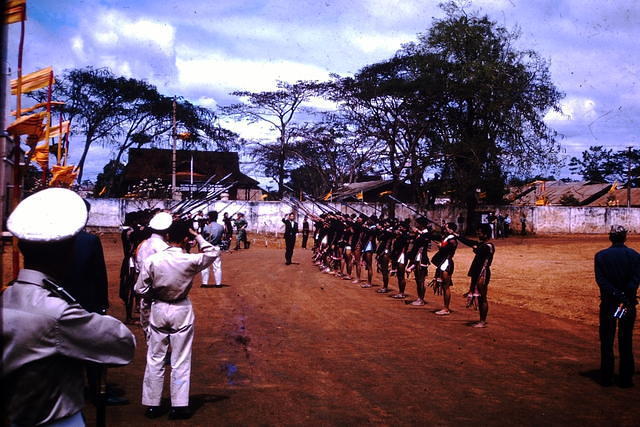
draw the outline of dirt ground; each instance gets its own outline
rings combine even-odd
[[[457,425],[461,424],[500,425],[639,425],[640,385],[633,389],[603,388],[594,381],[599,363],[597,324],[598,291],[593,278],[593,254],[609,245],[606,236],[575,236],[515,237],[497,241],[490,290],[489,328],[479,330],[468,325],[479,317],[476,311],[464,308],[463,294],[468,286],[467,270],[472,257],[471,249],[461,245],[455,259],[453,315],[442,318],[432,314],[441,307],[441,298],[428,293],[426,307],[412,307],[384,295],[319,272],[310,262],[310,252],[296,247],[293,265],[285,266],[283,243],[255,236],[252,248],[223,255],[223,288],[200,288],[198,278],[190,296],[196,312],[196,332],[193,355],[191,394],[194,416],[184,425]],[[109,382],[117,385],[131,401],[130,405],[108,408],[108,425],[166,425],[166,417],[151,421],[144,418],[140,399],[146,347],[138,327],[131,325],[138,341],[135,361],[127,367],[109,370]],[[117,298],[117,275],[122,253],[118,235],[102,235],[111,283],[112,316],[124,319],[124,306]],[[640,237],[631,236],[629,245],[640,251]],[[89,422],[93,423],[93,407],[84,410]],[[406,290],[415,294],[415,284],[410,280]]]

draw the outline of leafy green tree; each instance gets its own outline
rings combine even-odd
[[[598,182],[606,182],[611,181],[616,173],[617,164],[613,149],[607,149],[602,146],[590,146],[588,150],[583,151],[580,158],[572,157],[569,164],[569,168],[573,173],[581,176],[585,181]]]
[[[125,165],[115,160],[110,160],[104,167],[102,172],[97,175],[96,182],[94,188],[94,197],[121,197],[125,194],[127,189],[124,183]]]
[[[95,143],[113,147],[115,151],[115,164],[119,164],[124,154],[132,147],[139,148],[146,144],[157,146],[169,146],[171,142],[171,132],[173,121],[173,107],[174,99],[160,94],[154,86],[142,80],[115,76],[111,71],[105,68],[97,69],[89,67],[81,69],[67,70],[56,83],[54,89],[54,99],[66,102],[55,110],[62,113],[65,119],[71,121],[73,132],[81,134],[84,138],[83,150],[77,165],[80,169],[78,181],[82,179],[83,168],[90,146]],[[237,146],[237,135],[221,127],[214,112],[207,108],[196,106],[181,97],[176,98],[176,119],[179,130],[190,136],[180,140],[184,149],[215,148],[226,151]],[[45,95],[42,91],[34,96],[41,101]],[[111,188],[113,184],[106,187]]]
[[[66,71],[61,79],[57,80],[54,89],[54,100],[66,102],[60,109],[64,115],[66,120],[70,120],[74,131],[83,135],[84,139],[81,155],[77,165],[79,169],[78,182],[82,181],[83,169],[89,149],[94,142],[101,141],[106,144],[108,140],[115,139],[119,131],[119,126],[125,119],[125,105],[130,102],[135,95],[127,91],[122,91],[122,86],[127,84],[127,79],[123,77],[116,77],[108,69],[87,67],[83,69],[74,69]]]
[[[379,164],[392,178],[395,191],[404,180],[409,180],[414,188],[414,194],[420,196],[425,170],[432,165],[431,152],[431,145],[434,138],[438,139],[439,112],[443,99],[439,90],[441,73],[437,72],[439,65],[431,55],[421,55],[410,52],[400,51],[393,58],[363,68],[354,77],[334,78],[332,98],[339,103],[342,114],[353,123],[361,139],[368,140],[380,153]]]
[[[630,150],[620,150],[615,153],[613,157],[613,165],[614,173],[613,178],[621,183],[625,183],[629,182],[632,187],[640,187],[640,149],[632,149]]]
[[[486,192],[488,203],[501,201],[507,169],[526,171],[533,167],[557,164],[558,145],[555,132],[546,125],[543,119],[548,109],[558,109],[558,103],[562,96],[551,81],[547,63],[531,50],[517,50],[514,43],[519,36],[498,25],[487,17],[470,16],[454,3],[444,5],[446,17],[435,21],[427,33],[419,35],[418,42],[406,45],[404,49],[408,54],[432,56],[439,65],[431,70],[442,73],[441,86],[444,107],[439,116],[440,139],[433,139],[433,158],[441,158],[443,180],[449,178],[453,197],[464,204],[471,216],[477,204],[476,189]]]

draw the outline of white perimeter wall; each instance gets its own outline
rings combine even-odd
[[[640,208],[560,207],[509,207],[486,208],[503,214],[508,213],[512,219],[512,229],[520,231],[520,216],[523,211],[527,218],[527,231],[539,234],[562,233],[590,234],[595,233],[607,233],[613,224],[625,225],[632,233],[640,233]],[[249,230],[253,232],[281,233],[284,227],[280,219],[292,211],[291,206],[283,202],[215,201],[201,209],[205,212],[217,210],[222,213],[227,212],[231,214],[243,211],[249,224]],[[125,213],[148,208],[164,208],[176,202],[161,200],[106,199],[87,199],[92,205],[87,226],[92,228],[116,231],[122,225]],[[326,203],[336,209],[349,214],[356,212],[347,205],[354,206],[357,210],[369,215],[374,214],[380,215],[383,205],[355,203],[344,204],[336,203]],[[448,221],[455,221],[461,210],[453,206],[444,206],[432,209],[426,214],[430,219],[439,223],[443,220]],[[396,217],[403,218],[414,216],[413,212],[402,206],[396,205]],[[321,209],[312,202],[303,202],[304,208],[316,214],[322,213]],[[297,212],[301,217],[304,212]]]

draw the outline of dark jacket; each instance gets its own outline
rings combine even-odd
[[[63,282],[62,286],[75,298],[82,308],[90,312],[100,313],[104,314],[109,305],[108,298],[108,281],[102,245],[98,237],[85,231],[80,231],[75,238],[71,265]]]
[[[620,303],[631,304],[635,303],[638,286],[640,282],[640,254],[634,250],[625,246],[624,244],[614,244],[610,247],[598,252],[595,256],[594,261],[595,279],[600,289],[601,299]]]
[[[295,237],[296,235],[299,231],[297,222],[288,220],[289,219],[284,219],[282,220],[285,225],[285,229],[284,236],[287,237]]]

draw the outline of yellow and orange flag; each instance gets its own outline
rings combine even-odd
[[[20,93],[26,93],[46,87],[56,82],[53,75],[53,70],[51,66],[45,68],[22,76],[21,81]],[[18,79],[11,79],[11,94],[16,96],[18,89]]]
[[[39,146],[35,147],[33,156],[32,161],[36,162],[40,166],[42,170],[48,169],[49,163],[49,145],[50,144],[46,143]]]
[[[10,134],[18,136],[23,135],[38,135],[38,137],[44,133],[44,128],[43,119],[47,116],[47,112],[40,112],[32,115],[22,116],[10,124],[7,128],[7,130]]]
[[[363,191],[361,191],[356,194],[356,199],[362,201],[364,199],[364,195]]]
[[[329,200],[332,196],[332,191],[329,191],[323,198],[324,202],[325,201]]]
[[[5,3],[4,20],[5,24],[10,24],[19,22],[27,20],[26,13],[26,0],[10,0]]]
[[[52,187],[57,186],[62,187],[66,187],[71,186],[75,180],[78,174],[78,172],[74,170],[74,166],[70,165],[66,166],[55,165],[51,168],[52,176],[51,180],[49,184]]]

